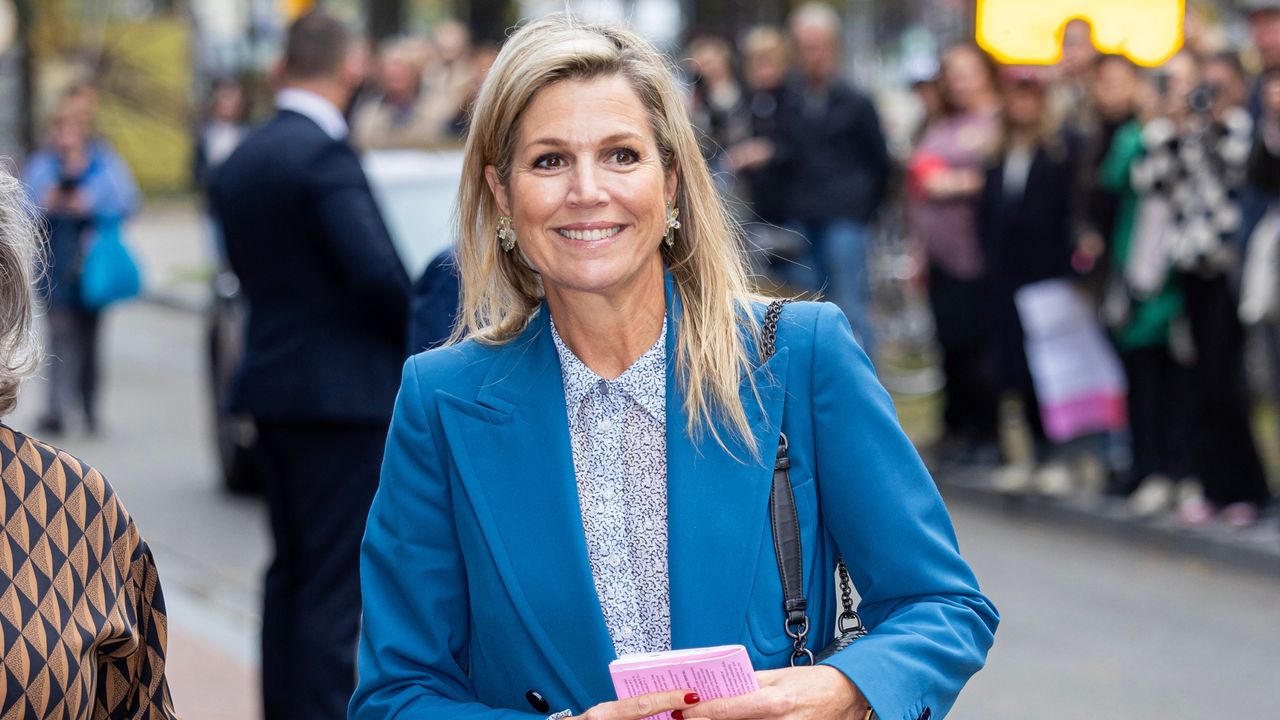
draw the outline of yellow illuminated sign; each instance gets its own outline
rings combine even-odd
[[[1123,54],[1137,64],[1150,67],[1158,66],[1178,51],[1182,43],[1182,25],[1185,8],[1184,0],[977,0],[976,41],[1003,63],[1049,65],[1061,60],[1061,29],[1072,19],[1083,19],[1092,26],[1094,44],[1101,52]]]
[[[291,21],[312,9],[315,4],[314,0],[282,0],[284,13],[286,17]]]

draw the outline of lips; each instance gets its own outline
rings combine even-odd
[[[602,228],[578,229],[563,228],[556,230],[559,234],[568,239],[577,241],[592,242],[608,239],[618,234],[623,228],[621,225]]]

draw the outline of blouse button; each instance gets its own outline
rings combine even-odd
[[[608,431],[612,429],[613,425],[612,420],[606,419],[600,422],[598,426],[600,430],[604,431]]]
[[[629,626],[624,626],[620,632],[621,636],[625,639],[631,639],[633,636],[633,629]]]

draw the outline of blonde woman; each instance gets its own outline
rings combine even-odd
[[[675,718],[800,718],[812,720],[943,717],[967,678],[982,666],[999,618],[958,553],[947,512],[842,315],[831,304],[788,304],[778,325],[776,355],[759,362],[763,304],[749,293],[738,236],[717,196],[667,61],[632,33],[555,16],[525,25],[505,45],[477,100],[459,196],[461,317],[454,344],[408,361],[361,557],[364,618],[352,718],[566,718],[635,720],[672,710]],[[836,556],[844,555],[871,635],[813,667],[793,667],[768,509],[780,433],[787,436],[815,650],[834,634]],[[763,689],[750,695],[703,702],[689,687],[615,702],[607,664],[620,654],[733,643],[746,645]]]

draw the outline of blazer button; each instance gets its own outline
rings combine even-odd
[[[526,699],[536,712],[543,713],[549,712],[550,706],[548,702],[540,693],[535,690],[529,690],[526,694]]]

